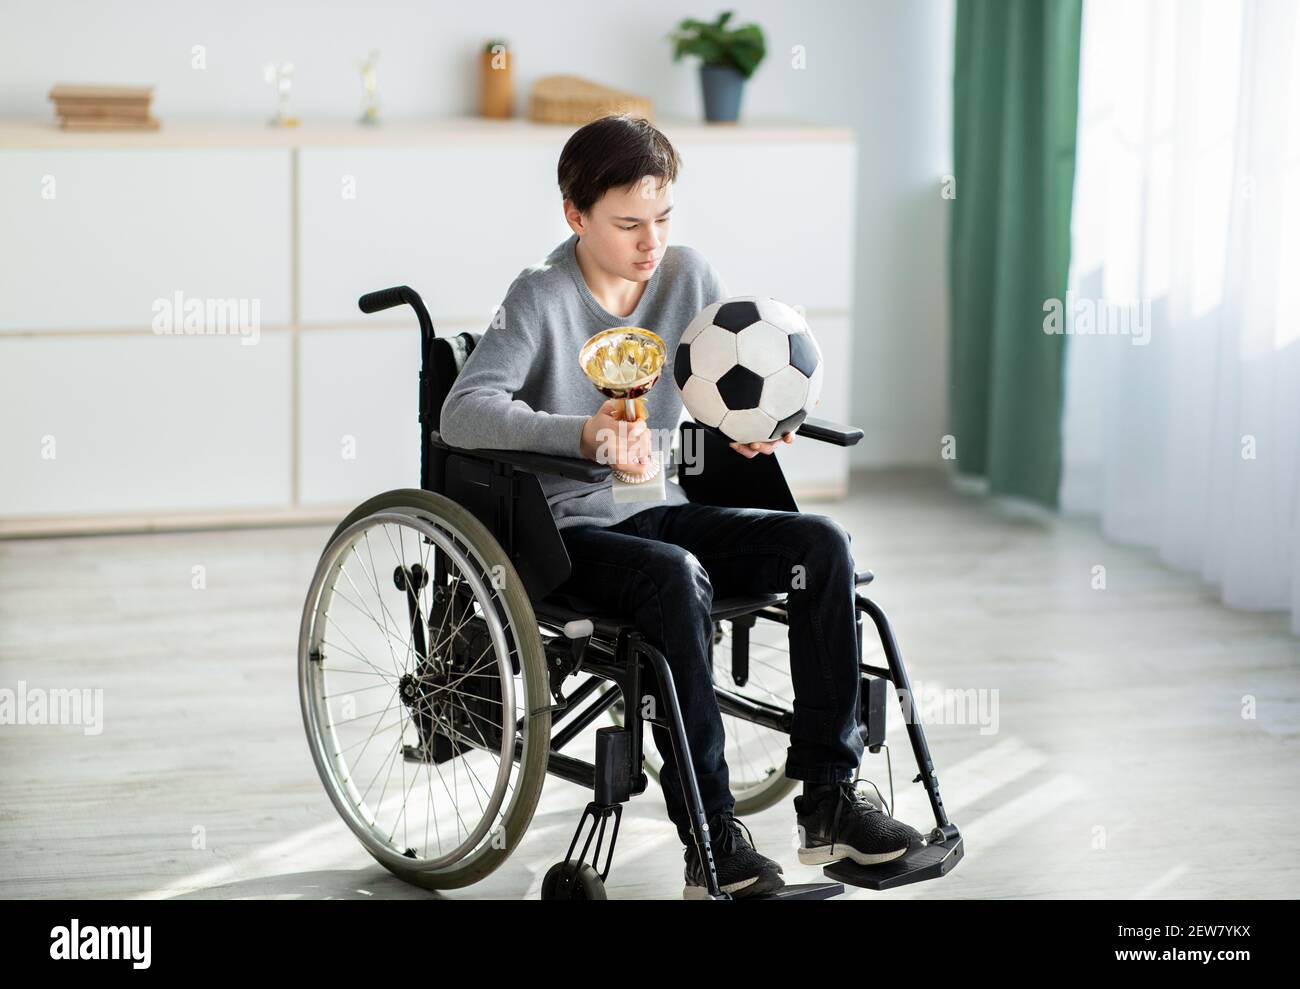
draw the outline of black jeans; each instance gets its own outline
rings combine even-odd
[[[626,617],[666,658],[672,673],[707,819],[734,806],[724,754],[724,728],[711,683],[712,599],[747,593],[788,592],[790,671],[795,698],[785,774],[792,779],[827,782],[854,778],[864,750],[858,727],[859,668],[856,642],[854,565],[848,532],[828,517],[812,514],[689,504],[652,506],[611,527],[575,526],[560,530],[572,563],[572,575],[558,590],[609,614]],[[653,737],[663,760],[661,783],[668,812],[684,845],[690,845],[691,824],[668,730],[654,724]],[[647,684],[647,693],[657,697],[658,683]],[[641,699],[627,698],[630,713]]]

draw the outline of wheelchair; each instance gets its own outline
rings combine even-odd
[[[571,565],[539,478],[548,474],[595,483],[609,478],[609,468],[586,460],[510,450],[467,450],[450,447],[439,435],[441,405],[479,335],[436,336],[426,308],[411,287],[399,286],[361,296],[358,308],[368,314],[407,304],[414,310],[422,334],[419,379],[420,487],[381,493],[358,506],[336,527],[315,569],[301,618],[298,663],[301,710],[313,761],[334,807],[370,855],[398,878],[430,890],[452,890],[481,881],[504,863],[526,835],[548,773],[592,790],[564,859],[546,872],[542,899],[604,899],[624,802],[646,791],[656,764],[642,749],[646,722],[666,728],[677,760],[697,850],[704,858],[708,898],[730,899],[719,889],[705,817],[669,666],[663,654],[622,616],[598,613],[557,592]],[[793,718],[788,659],[756,660],[750,639],[757,622],[787,624],[784,593],[716,599],[713,604],[715,692],[725,723],[737,816],[755,812],[782,799],[796,783],[784,776],[784,744]],[[933,763],[917,713],[901,700],[912,692],[891,627],[882,610],[859,590],[855,594],[861,684],[859,729],[868,752],[885,750],[887,683],[900,697],[913,756],[936,822],[924,844],[887,863],[865,867],[845,860],[824,867],[825,882],[792,884],[762,899],[823,899],[850,885],[879,890],[944,876],[963,858],[963,837],[946,816]],[[742,457],[714,432],[684,421],[678,436],[683,449],[698,449],[699,472],[670,465],[691,502],[798,511],[775,456]],[[807,417],[797,435],[840,446],[855,445],[863,432]],[[862,663],[863,614],[871,618],[888,666]],[[590,763],[561,750],[601,718]],[[652,677],[663,704],[641,703]],[[856,573],[857,588],[870,584],[873,574]]]

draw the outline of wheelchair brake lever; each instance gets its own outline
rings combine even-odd
[[[591,621],[586,619],[568,621],[562,628],[569,645],[567,657],[564,653],[562,646],[546,648],[549,678],[549,689],[556,703],[545,710],[552,712],[564,711],[567,707],[567,702],[562,693],[563,680],[581,670],[586,648],[595,629]]]

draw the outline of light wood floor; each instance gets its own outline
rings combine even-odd
[[[947,878],[884,894],[853,890],[847,899],[1065,897],[1295,897],[1300,894],[1300,641],[1287,634],[1282,617],[1227,611],[1195,578],[1167,571],[1144,552],[1111,547],[1085,523],[1010,513],[921,472],[858,474],[851,501],[802,507],[832,515],[852,531],[858,562],[877,571],[873,595],[892,617],[916,688],[981,692],[998,716],[927,728],[948,812],[966,837],[967,859]],[[296,693],[295,649],[301,603],[328,528],[290,528],[0,542],[0,688],[103,687],[105,728],[95,737],[74,726],[0,726],[0,897],[422,898],[435,895],[401,884],[370,859],[338,819],[318,780],[305,743]],[[682,855],[655,787],[627,805],[609,890],[611,898],[680,897]],[[550,777],[524,846],[491,878],[451,897],[536,897],[544,871],[564,854],[588,792]],[[932,822],[894,706],[891,743],[898,816],[926,831]],[[788,882],[820,878],[795,860],[789,801],[749,820],[760,849],[783,862]],[[884,785],[883,756],[868,756],[861,773]],[[206,567],[207,589],[190,587],[195,565]],[[1095,565],[1106,567],[1106,590],[1090,587]],[[573,754],[591,757],[581,739]]]

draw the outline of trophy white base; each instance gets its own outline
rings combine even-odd
[[[655,476],[648,480],[632,483],[620,480],[616,474],[611,476],[614,502],[619,504],[637,502],[646,502],[650,503],[666,501],[666,472],[662,465],[662,459],[656,451],[654,455],[659,468]]]

